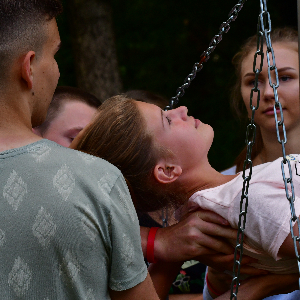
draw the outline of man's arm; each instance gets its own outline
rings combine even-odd
[[[147,242],[150,229],[151,228],[145,227],[140,226],[141,243],[142,247],[142,251],[145,258],[146,258],[147,254]]]
[[[149,266],[148,270],[150,274],[152,280],[156,291],[158,293],[159,297],[161,300],[165,300],[168,295],[170,288],[176,277],[179,273],[182,263],[183,262],[171,262],[169,263],[161,262],[159,263],[153,263]]]
[[[241,281],[238,291],[238,299],[257,300],[263,299],[266,297],[278,294],[288,293],[293,291],[300,287],[298,285],[299,274],[277,275],[279,274],[267,274],[269,275],[253,276],[246,280]],[[219,293],[223,293],[220,297],[213,293],[213,291],[209,290],[210,294],[214,299],[221,300],[225,300],[230,299],[230,290],[231,286],[232,278],[231,276],[218,271],[208,267],[208,278],[211,288]]]
[[[159,300],[159,298],[155,290],[149,274],[148,274],[145,280],[134,287],[127,290],[121,291],[114,291],[110,289],[109,292],[112,300],[131,300],[135,299],[142,300]]]

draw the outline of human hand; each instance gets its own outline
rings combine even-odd
[[[193,258],[196,260],[200,261],[204,264],[211,267],[212,268],[217,272],[224,273],[224,271],[228,271],[231,273],[233,270],[234,258],[234,254],[230,254],[216,253],[214,254],[204,255],[197,257]],[[244,255],[243,256],[241,264],[240,273],[241,274],[245,274],[250,276],[257,275],[261,275],[270,274],[267,271],[255,268],[256,267],[249,266],[249,264],[257,262],[257,260],[248,256]],[[231,276],[228,277],[232,278]]]
[[[227,291],[231,288],[232,279],[233,279],[232,275],[228,275],[228,274],[213,268],[209,267],[207,269],[207,286],[212,297],[216,297],[221,294],[225,293]],[[245,274],[260,275],[264,275],[269,274],[269,272],[262,270],[256,269],[250,266],[248,271],[246,267],[246,270],[242,271],[243,267],[241,269],[241,273]],[[244,264],[251,262],[252,258],[247,257],[245,258],[246,262]],[[215,291],[219,294],[215,294],[214,292]]]
[[[201,258],[202,255],[215,254],[219,252],[226,254],[233,254],[234,250],[232,246],[221,238],[234,239],[235,241],[237,234],[237,230],[230,228],[228,222],[218,215],[211,211],[199,210],[188,215],[177,224],[164,228],[158,230],[155,239],[155,258],[159,261],[171,262],[172,261],[184,261],[192,259],[196,257]]]

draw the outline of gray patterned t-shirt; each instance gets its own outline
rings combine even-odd
[[[137,217],[125,181],[119,170],[104,160],[73,150],[67,149],[47,140],[42,140],[32,144],[0,153],[0,188],[2,192],[0,203],[0,290],[1,299],[37,299],[41,300],[80,299],[90,300],[99,299],[109,299],[108,287],[118,291],[128,289],[135,286],[146,278],[147,272],[143,259]]]

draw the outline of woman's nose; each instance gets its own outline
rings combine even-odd
[[[173,111],[176,115],[177,116],[184,120],[187,120],[187,115],[188,111],[187,107],[183,106],[181,106],[173,110]]]
[[[267,101],[274,100],[275,96],[274,97],[274,92],[273,87],[270,86],[269,81],[268,79],[267,79],[264,85],[263,98]]]

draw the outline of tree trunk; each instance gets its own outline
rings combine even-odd
[[[72,39],[75,61],[76,78],[78,87],[90,92],[103,101],[109,97],[121,92],[122,86],[120,77],[118,67],[115,43],[113,31],[112,18],[112,13],[110,5],[106,1],[98,0],[67,0],[69,15],[69,20],[71,25]]]

